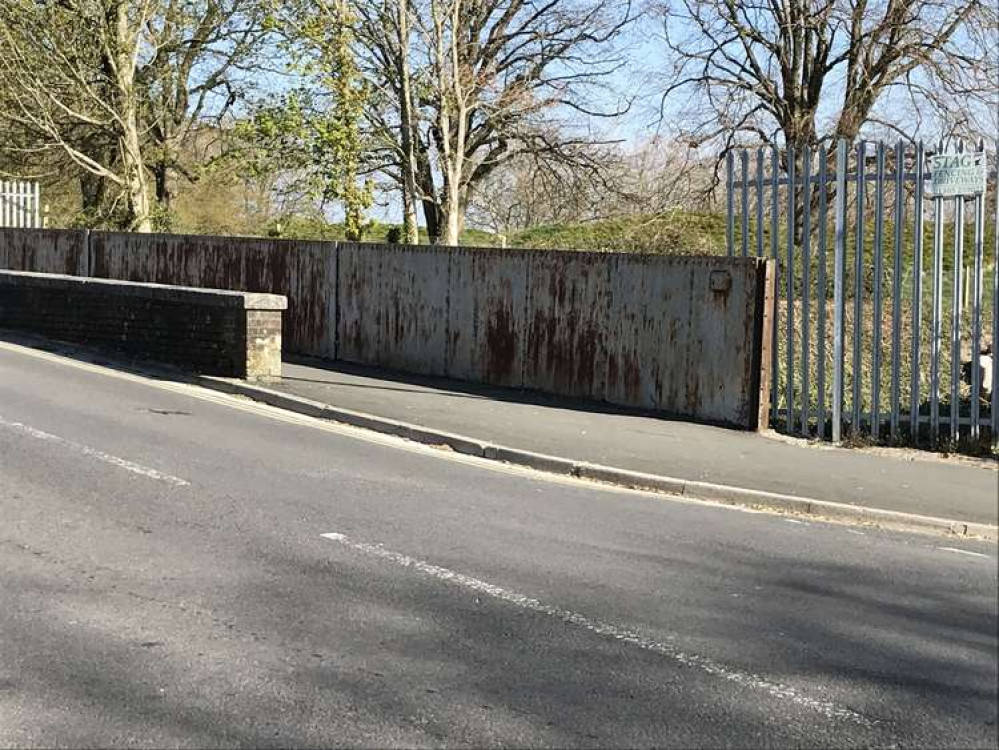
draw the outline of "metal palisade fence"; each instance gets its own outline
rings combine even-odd
[[[838,141],[835,146],[781,150],[771,147],[731,150],[727,154],[727,246],[729,255],[770,257],[778,261],[778,314],[774,317],[771,423],[787,433],[840,441],[847,437],[891,444],[981,450],[999,445],[999,391],[995,369],[999,324],[999,193],[996,187],[995,150],[954,140],[931,146],[901,142],[894,144]]]
[[[0,228],[41,228],[43,220],[40,199],[40,188],[38,182],[14,181],[0,181]]]

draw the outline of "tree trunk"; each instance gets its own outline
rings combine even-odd
[[[147,233],[152,231],[151,216],[151,207],[149,199],[147,178],[142,160],[139,141],[137,121],[135,116],[134,107],[130,107],[131,112],[126,118],[121,148],[122,152],[124,177],[129,209],[129,230],[137,232]]]
[[[444,213],[445,217],[445,231],[441,243],[449,246],[456,246],[460,244],[462,218],[461,197],[461,174],[462,158],[455,156],[451,164],[447,164],[448,174],[445,189]]]
[[[429,163],[429,158],[425,150],[421,149],[418,155],[418,170],[417,175],[419,196],[423,196],[419,201],[422,206],[423,215],[430,243],[435,244],[440,236],[441,228],[441,208],[437,199],[433,173]],[[416,202],[414,199],[414,211]]]
[[[397,65],[400,82],[400,132],[403,155],[402,170],[403,180],[404,230],[404,241],[412,245],[419,244],[419,233],[416,215],[416,203],[418,199],[417,176],[418,169],[413,135],[415,131],[412,100],[409,64],[409,47],[408,4],[407,0],[397,0],[397,13],[398,49]]]
[[[442,244],[449,246],[456,246],[460,244],[460,212],[455,208],[449,208],[446,212],[446,219],[445,234],[442,240]],[[450,197],[447,203],[451,203]]]
[[[450,90],[451,106],[441,107],[446,116],[441,118],[441,132],[445,143],[444,156],[446,176],[445,197],[446,232],[444,238],[444,245],[459,246],[463,221],[463,198],[466,166],[465,161],[468,121],[467,101],[462,79],[463,69],[460,57],[460,46],[456,38],[450,41]],[[451,8],[451,29],[456,35],[461,27],[461,0],[453,0]]]
[[[136,38],[129,28],[128,9],[127,4],[123,2],[116,7],[116,17],[114,63],[116,94],[119,101],[119,147],[122,163],[122,175],[128,208],[128,230],[147,233],[152,231],[148,182],[141,150],[135,87]]]
[[[107,191],[107,179],[89,172],[83,172],[79,179],[81,195],[81,208],[83,212],[91,221],[100,215],[104,208]]]
[[[155,196],[157,203],[167,209],[171,206],[173,196],[169,184],[169,167],[165,162],[161,161],[153,165],[151,170],[153,174],[155,192]]]
[[[425,198],[422,202],[422,206],[429,239],[432,244],[437,243],[441,234],[441,209],[437,202],[431,198]]]

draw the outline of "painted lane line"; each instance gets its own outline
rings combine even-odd
[[[53,434],[45,432],[16,421],[9,421],[0,416],[0,425],[36,439],[59,444],[67,447],[79,453],[136,474],[177,486],[189,486],[189,482],[185,480],[127,460]]]
[[[684,651],[669,643],[652,639],[634,630],[593,619],[463,574],[387,549],[380,545],[353,540],[340,533],[331,532],[320,535],[346,547],[418,572],[436,579],[570,624],[607,639],[622,642],[662,656],[673,662],[734,683],[742,687],[767,693],[773,697],[819,713],[827,718],[847,721],[870,728],[877,722],[851,709],[833,702],[809,697],[791,687],[742,670],[728,667],[709,658]]]
[[[939,546],[938,549],[951,552],[988,559],[992,559],[989,555],[985,554],[962,549],[950,547]]]

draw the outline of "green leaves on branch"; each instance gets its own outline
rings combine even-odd
[[[337,201],[343,208],[347,239],[360,240],[367,226],[365,215],[373,203],[373,180],[361,178],[365,146],[360,126],[369,98],[369,87],[360,72],[353,51],[355,18],[345,0],[321,0],[317,2],[277,4],[268,24],[286,34],[293,71],[308,78],[313,85],[299,88],[258,110],[250,123],[243,126],[243,135],[253,144],[255,156],[248,167],[257,172],[278,168],[297,172],[300,187],[312,197],[326,203]]]

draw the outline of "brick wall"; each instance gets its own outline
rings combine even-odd
[[[144,359],[176,365],[200,373],[222,376],[267,379],[281,376],[281,315],[287,304],[284,296],[111,281],[75,277],[2,271],[0,275],[0,328],[36,333],[54,339],[89,345]]]

